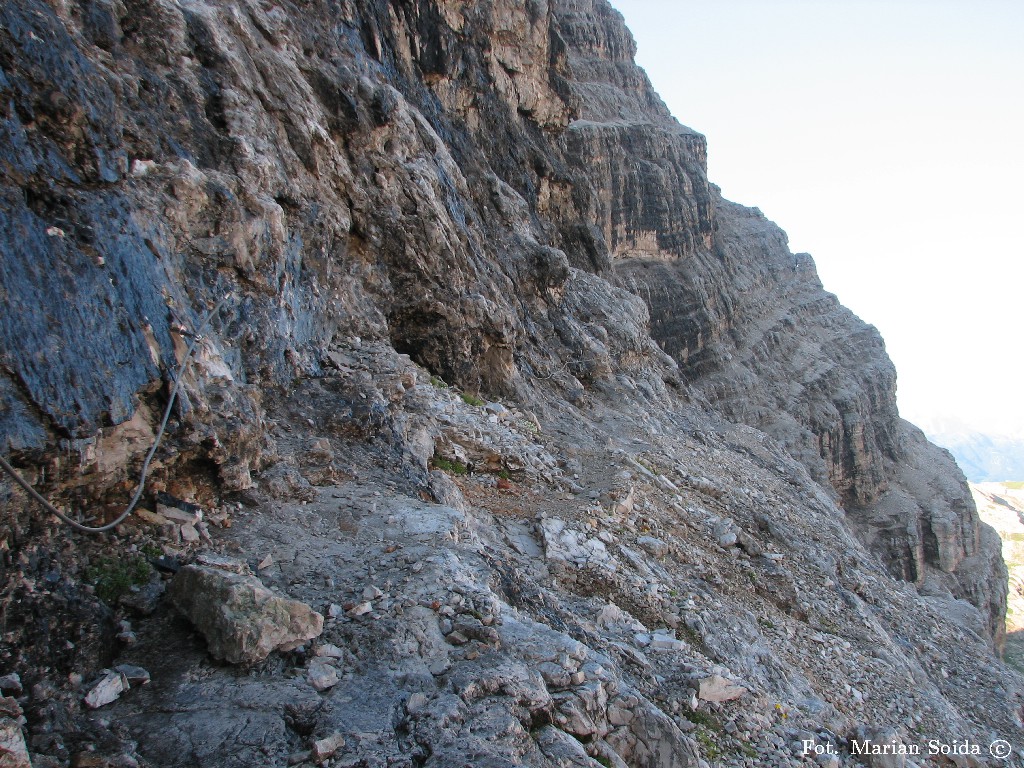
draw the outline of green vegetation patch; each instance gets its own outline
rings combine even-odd
[[[700,727],[694,731],[694,736],[706,758],[710,760],[716,760],[722,756],[721,751],[716,743],[714,736],[705,729]]]
[[[467,393],[463,393],[461,396],[462,400],[469,405],[476,407],[484,406],[485,402],[483,399]]]
[[[516,422],[519,427],[524,430],[533,434],[539,434],[540,430],[539,430],[538,426],[531,421],[525,419],[521,419]]]
[[[740,740],[737,752],[745,757],[754,759],[758,757],[758,752],[748,741]]]
[[[720,721],[712,714],[695,710],[691,710],[684,708],[682,713],[685,718],[691,722],[709,731],[717,733],[722,732],[723,728]]]
[[[456,460],[450,460],[439,457],[435,457],[432,462],[434,467],[450,474],[462,476],[468,474],[468,467],[460,461]]]
[[[130,591],[131,587],[148,583],[152,572],[151,567],[145,556],[138,555],[124,558],[108,557],[99,558],[87,567],[84,573],[85,581],[93,585],[97,596],[109,604],[116,604],[120,597]]]

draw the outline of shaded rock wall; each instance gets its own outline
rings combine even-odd
[[[199,350],[178,415],[191,432],[187,448],[157,470],[205,467],[229,490],[245,488],[264,463],[264,397],[330,365],[329,349],[341,338],[383,339],[442,377],[470,389],[529,397],[530,380],[554,377],[576,392],[598,372],[607,379],[624,359],[658,377],[673,366],[636,323],[646,319],[626,293],[572,271],[571,265],[600,272],[610,264],[603,235],[585,213],[598,207],[590,183],[575,183],[558,141],[575,107],[557,94],[567,92],[566,43],[559,35],[554,8],[546,4],[323,2],[268,10],[254,3],[105,3],[6,3],[2,14],[3,186],[0,223],[4,235],[0,287],[12,310],[2,315],[3,367],[0,371],[0,438],[8,448],[39,450],[63,440],[61,456],[45,458],[56,478],[60,464],[87,465],[105,430],[116,436],[140,405],[157,414],[165,399],[166,385],[202,315],[222,296],[229,295]],[[612,332],[574,318],[607,299]],[[90,493],[128,480],[131,460],[112,477],[93,477]]]

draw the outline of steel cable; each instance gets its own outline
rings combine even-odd
[[[203,339],[202,332],[230,295],[224,295],[206,316],[193,335],[193,339],[182,360],[154,442],[143,463],[137,488],[126,509],[113,521],[102,526],[87,526],[73,519],[54,506],[46,499],[14,469],[2,455],[0,455],[0,467],[41,506],[66,524],[80,531],[88,533],[101,533],[112,529],[119,525],[131,514],[142,495],[150,464],[161,442],[185,374],[193,353],[199,343]]]

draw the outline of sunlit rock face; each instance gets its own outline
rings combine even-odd
[[[599,228],[614,258],[637,256],[657,258],[682,257],[709,245],[713,222],[712,194],[706,176],[706,142],[703,136],[675,122],[643,73],[634,63],[635,45],[628,31],[602,2],[563,4],[556,29],[567,47],[565,88],[575,116],[560,141],[572,166],[594,190],[594,206],[588,212]]]

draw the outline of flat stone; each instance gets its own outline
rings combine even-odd
[[[311,685],[318,691],[322,691],[330,689],[338,683],[340,679],[337,669],[329,660],[317,657],[312,660],[307,671],[307,678]]]
[[[345,653],[343,649],[333,644],[325,644],[318,647],[316,651],[316,657],[335,658],[339,659],[344,658]]]
[[[116,700],[131,687],[128,680],[122,672],[107,670],[103,676],[91,688],[84,700],[87,706],[94,709],[104,706]]]
[[[188,512],[175,507],[162,504],[157,504],[157,514],[168,520],[178,524],[189,524],[195,526],[202,518],[201,514],[197,512]]]
[[[357,617],[369,613],[374,609],[370,602],[363,602],[346,611],[346,615],[350,617]]]
[[[312,758],[317,762],[322,762],[331,757],[340,749],[345,746],[345,740],[341,734],[336,733],[313,742],[312,751]]]
[[[251,663],[263,660],[272,652],[291,650],[320,635],[323,629],[323,617],[303,602],[275,595],[255,577],[203,566],[188,565],[182,568],[171,582],[168,593],[173,603],[205,637],[211,654],[232,663]]]
[[[724,702],[740,698],[747,693],[747,689],[719,675],[713,675],[700,680],[697,696],[704,701],[715,702]]]
[[[656,634],[651,637],[650,646],[651,650],[662,651],[680,651],[686,649],[686,642],[669,636]]]
[[[153,525],[160,526],[166,525],[170,522],[168,518],[161,514],[152,512],[143,508],[137,508],[134,513],[135,517]]]
[[[200,535],[195,526],[189,523],[185,523],[180,526],[180,532],[181,540],[187,543],[197,543],[200,539]]]

